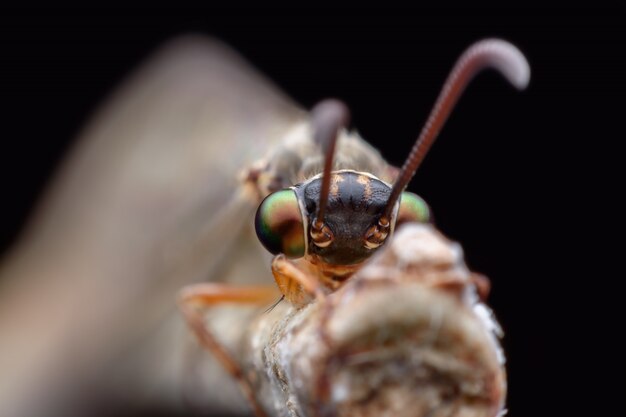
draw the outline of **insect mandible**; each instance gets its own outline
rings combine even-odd
[[[424,223],[429,221],[429,207],[418,195],[404,191],[468,83],[477,73],[486,68],[496,69],[519,90],[528,84],[530,72],[525,58],[517,48],[503,40],[487,39],[471,45],[459,59],[445,83],[427,121],[403,166],[399,169],[387,165],[377,152],[355,134],[347,131],[349,113],[343,104],[335,100],[325,100],[312,109],[311,116],[295,122],[266,154],[241,170],[239,197],[258,205],[254,222],[258,238],[268,251],[275,255],[271,264],[271,271],[280,292],[279,296],[298,309],[315,302],[320,302],[343,286],[379,249],[392,239],[396,228],[402,224],[411,222]],[[236,379],[258,416],[265,416],[266,412],[256,399],[252,386],[238,362],[204,324],[202,310],[221,303],[249,303],[268,304],[277,298],[275,286],[238,286],[213,282],[189,286],[180,291],[179,305],[188,323],[204,347],[211,351]],[[477,275],[474,284],[482,296],[488,291],[489,282]]]

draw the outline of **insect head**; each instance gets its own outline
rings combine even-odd
[[[526,60],[517,48],[505,41],[489,39],[475,44],[460,57],[448,78],[418,138],[394,183],[390,185],[369,173],[350,170],[331,171],[335,145],[339,130],[348,124],[348,111],[342,103],[335,100],[325,100],[312,109],[312,124],[315,141],[320,145],[325,156],[324,172],[294,186],[272,193],[263,200],[256,213],[255,226],[259,240],[273,254],[283,253],[293,259],[313,254],[330,265],[355,265],[364,261],[389,239],[396,225],[405,222],[427,222],[430,217],[428,206],[418,195],[404,191],[470,80],[484,68],[495,68],[518,89],[524,89],[531,73]]]

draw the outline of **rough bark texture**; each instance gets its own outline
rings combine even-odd
[[[258,399],[271,416],[496,416],[502,409],[506,391],[503,358],[497,339],[499,329],[488,308],[479,301],[458,245],[449,241],[430,226],[409,224],[399,230],[391,243],[341,289],[324,299],[297,310],[285,303],[254,320],[242,342],[241,358],[255,386]]]

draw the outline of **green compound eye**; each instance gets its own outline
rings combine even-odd
[[[425,223],[430,220],[430,211],[428,206],[424,200],[416,194],[408,192],[402,192],[399,210],[396,222],[398,224],[409,222],[416,222]]]
[[[295,192],[290,189],[285,189],[273,193],[267,196],[260,205],[255,216],[255,227],[257,235],[260,241],[267,250],[273,254],[283,253],[290,258],[296,258],[304,256],[305,248],[305,238],[301,212]]]

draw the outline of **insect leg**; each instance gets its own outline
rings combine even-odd
[[[205,325],[202,312],[216,304],[233,303],[260,304],[270,302],[276,298],[276,291],[274,287],[264,286],[234,286],[218,283],[202,283],[184,287],[180,292],[178,298],[178,304],[189,326],[195,334],[201,345],[215,355],[228,372],[235,378],[254,411],[258,417],[266,417],[266,414],[256,400],[250,383],[246,378],[240,366],[233,357]]]
[[[295,262],[288,259],[282,254],[278,254],[272,261],[272,272],[276,282],[280,290],[287,299],[293,304],[297,306],[302,306],[313,300],[314,298],[323,299],[325,295],[322,286],[317,278],[298,266]]]

